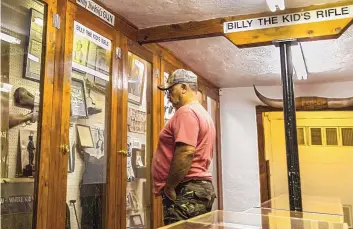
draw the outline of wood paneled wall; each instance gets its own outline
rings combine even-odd
[[[107,119],[111,120],[106,128],[109,138],[106,145],[110,152],[108,156],[107,203],[104,209],[106,217],[106,228],[113,229],[126,229],[126,157],[119,152],[126,149],[127,142],[128,86],[128,54],[129,50],[145,58],[152,63],[152,78],[148,87],[151,91],[150,105],[152,136],[151,141],[153,153],[157,146],[159,133],[164,125],[164,105],[163,93],[157,89],[157,85],[163,82],[163,61],[177,68],[193,69],[178,59],[169,51],[156,44],[148,44],[141,46],[136,43],[138,29],[117,14],[114,28],[76,4],[76,0],[44,0],[48,5],[45,64],[41,87],[42,99],[39,135],[40,139],[40,154],[38,158],[39,165],[36,185],[33,228],[37,229],[58,228],[65,228],[66,209],[65,208],[67,188],[67,167],[68,155],[60,151],[60,146],[68,143],[69,135],[70,113],[71,76],[72,68],[73,24],[74,20],[81,22],[107,37],[113,42],[112,68],[112,74],[108,88],[107,99],[108,97]],[[152,228],[157,228],[163,226],[163,213],[161,197],[154,197],[152,203]],[[200,76],[199,83],[202,92],[213,98],[218,98],[218,88]],[[60,29],[53,27],[53,14],[58,14],[60,18]],[[121,48],[122,58],[114,57],[116,48]]]

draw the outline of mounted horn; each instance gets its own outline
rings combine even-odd
[[[261,101],[265,104],[271,107],[276,108],[283,108],[283,100],[279,99],[271,99],[264,96],[256,89],[255,85],[253,85],[254,89],[256,95],[259,99]]]
[[[301,110],[312,110],[333,109],[337,109],[349,107],[353,107],[353,97],[345,98],[332,98],[318,97],[314,96],[312,97],[299,97],[295,99],[296,107],[296,109]],[[263,95],[256,89],[255,84],[254,86],[253,85],[254,89],[256,95],[259,99],[261,101],[265,104],[271,107],[276,108],[283,108],[283,100],[281,99],[274,99],[268,98]]]

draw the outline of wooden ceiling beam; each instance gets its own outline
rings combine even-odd
[[[225,18],[220,18],[216,19],[212,19],[203,21],[193,21],[185,23],[167,25],[149,28],[141,29],[138,32],[137,40],[140,44],[144,44],[170,41],[191,39],[200,38],[219,36],[223,36],[223,23],[225,22]]]

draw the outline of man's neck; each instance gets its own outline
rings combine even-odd
[[[186,105],[194,103],[198,103],[198,100],[196,96],[192,96],[192,97],[185,99],[185,100],[182,104],[178,109]]]

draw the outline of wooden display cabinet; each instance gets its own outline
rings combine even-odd
[[[32,196],[26,229],[31,222],[34,229],[65,228],[70,225],[71,229],[78,228],[84,223],[93,223],[108,229],[139,228],[157,228],[163,225],[163,213],[161,198],[152,196],[151,164],[153,153],[157,146],[159,133],[165,123],[165,105],[164,94],[156,86],[164,82],[164,72],[169,73],[178,68],[189,68],[166,50],[155,44],[141,46],[135,42],[138,29],[115,14],[115,26],[107,23],[77,4],[75,0],[44,0],[43,5],[43,33],[40,77],[36,82],[26,79],[16,79],[25,86],[36,85],[40,98],[37,107],[39,111],[38,121],[34,124],[36,128],[35,149],[35,171],[31,177],[19,178],[15,176],[2,177],[2,184],[9,187],[8,191],[2,193],[5,198],[17,195]],[[203,104],[207,109],[207,96],[219,102],[218,93],[214,86],[200,78],[199,87]],[[2,76],[7,76],[12,72],[10,55],[2,55]],[[12,187],[27,187],[24,194],[11,192]],[[2,48],[11,52],[14,46],[1,42]],[[12,78],[8,81],[2,77],[0,83],[13,84],[17,87]],[[221,208],[221,190],[218,189],[218,208]],[[1,125],[7,129],[2,130],[2,136],[7,136],[8,125]],[[220,173],[220,152],[217,156],[218,169]],[[9,118],[5,114],[1,121],[6,124]],[[1,98],[10,97],[14,95],[1,93]],[[16,151],[17,143],[10,143],[12,148]],[[22,55],[18,66],[23,65]],[[219,120],[219,110],[215,109]],[[16,129],[15,133],[19,136],[20,132]],[[135,177],[131,179],[131,170]],[[36,0],[25,0],[32,3]],[[3,137],[2,142],[7,143]],[[89,212],[94,208],[94,213]]]

